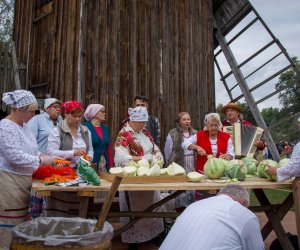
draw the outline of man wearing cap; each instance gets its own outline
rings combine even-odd
[[[43,109],[44,107],[45,112],[41,114],[35,116],[28,122],[27,126],[30,128],[34,135],[38,144],[38,150],[45,153],[47,150],[48,141],[48,137],[53,128],[62,122],[62,119],[60,115],[61,113],[61,102],[55,98],[47,98],[49,99],[45,99]]]
[[[277,174],[277,179],[279,182],[284,181],[293,177],[300,177],[300,142],[298,142],[294,148],[290,159],[289,160],[285,165],[278,169],[270,166],[269,167],[267,170],[267,172],[271,175]],[[300,116],[297,121],[298,130],[300,130]]]
[[[242,106],[241,108],[238,104],[231,102],[230,102],[222,108],[222,112],[226,115],[226,119],[222,121],[222,125],[225,126],[232,126],[236,123],[241,123],[241,125],[247,126],[251,126],[253,125],[250,121],[246,120],[243,119],[241,114],[243,111]],[[265,148],[265,144],[264,141],[260,140],[256,142],[256,145],[258,150],[262,150]]]
[[[248,126],[253,124],[249,121],[245,120],[242,119],[241,114],[243,111],[242,106],[241,108],[238,104],[231,102],[225,106],[223,107],[222,112],[226,115],[226,119],[222,121],[222,125],[225,126],[231,126],[235,124],[237,122],[242,124],[243,125]]]

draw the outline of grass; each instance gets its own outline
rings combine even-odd
[[[282,189],[278,190],[274,189],[264,189],[264,191],[267,197],[271,204],[281,204],[291,192],[291,190],[287,189]],[[251,206],[258,206],[260,205],[253,192],[252,190],[250,193],[250,202]],[[292,210],[294,210],[293,207]]]

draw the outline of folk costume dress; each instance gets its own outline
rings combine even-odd
[[[130,127],[128,123],[125,124],[119,133],[115,145],[115,156],[114,161],[117,166],[126,166],[133,156],[141,156],[147,159],[158,159],[163,160],[163,157],[159,149],[153,140],[148,130],[144,129],[140,132],[136,132]],[[164,230],[163,220],[160,218],[150,218],[148,219],[142,219],[136,223],[128,230],[122,233],[122,241],[128,243],[137,243],[149,241],[154,238]],[[151,205],[161,200],[159,191],[130,191],[128,193],[130,204],[130,209],[133,211],[142,211]],[[128,205],[125,196],[125,192],[120,192],[120,211],[128,211]],[[129,218],[121,218],[121,223],[125,224],[129,222]],[[160,212],[160,209],[155,210]]]
[[[197,131],[190,126],[189,131],[190,132],[184,133],[182,129],[179,125],[170,131],[166,139],[164,150],[165,160],[169,166],[170,163],[175,162],[180,165],[185,169],[187,173],[195,171],[196,154],[193,150],[189,150],[182,147],[182,143],[187,141],[191,136],[196,134]],[[181,194],[175,198],[175,208],[181,208],[187,206],[195,201],[195,191],[189,190]]]
[[[25,124],[22,127],[8,119],[3,119],[0,123],[0,188],[1,192],[0,207],[0,249],[2,249],[6,246],[9,246],[9,242],[11,241],[11,233],[12,227],[22,222],[27,218],[30,199],[30,194],[32,183],[32,174],[39,166],[38,146],[33,134]]]

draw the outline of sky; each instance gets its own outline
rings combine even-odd
[[[285,48],[291,57],[296,56],[300,58],[300,0],[250,0],[251,3],[267,25],[275,36]],[[239,64],[258,50],[271,41],[271,38],[259,22],[256,22],[251,28],[230,45],[231,48]],[[247,81],[249,87],[252,87],[277,71],[288,65],[288,62],[284,56],[279,56],[276,60],[248,78]],[[241,68],[243,74],[246,76],[269,59],[274,56],[279,52],[278,46],[273,45],[259,56]],[[215,69],[216,93],[216,104],[220,103],[224,104],[228,103],[230,99],[226,91],[216,68]],[[256,101],[269,94],[275,90],[275,85],[278,80],[278,77],[251,93]],[[277,94],[271,98],[259,104],[258,106],[260,110],[269,107],[281,107]],[[229,40],[243,27],[253,19],[254,15],[250,13],[232,32],[225,37]],[[229,72],[229,67],[224,57],[221,54],[217,59],[222,69],[223,74]],[[231,88],[237,83],[232,75],[226,80]],[[233,97],[239,96],[240,92],[236,87],[233,91]]]

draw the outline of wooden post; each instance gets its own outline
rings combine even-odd
[[[264,136],[266,140],[268,147],[270,150],[273,157],[276,161],[280,161],[280,157],[272,138],[272,137],[255,102],[254,98],[244,78],[243,74],[238,66],[238,64],[230,48],[227,44],[227,42],[225,38],[222,34],[218,27],[215,19],[213,20],[214,26],[215,36],[218,42],[231,69],[236,80],[253,115],[258,125],[259,126],[264,129]]]
[[[300,245],[300,179],[299,177],[294,180],[292,188],[293,192],[294,203],[295,211],[295,215],[297,231],[299,247]]]
[[[85,58],[86,40],[87,20],[87,4],[86,0],[81,0],[80,3],[80,22],[79,39],[79,43],[78,64],[78,71],[77,100],[83,104],[84,107],[85,105]]]
[[[16,89],[21,89],[21,87],[19,75],[19,70],[16,54],[15,45],[13,41],[12,43],[12,56],[13,68],[15,85]]]
[[[95,227],[95,231],[102,230],[102,228],[104,224],[110,208],[112,202],[120,184],[123,178],[124,177],[119,176],[115,176],[110,189],[107,197],[105,201],[102,206],[100,213],[99,213],[97,222]]]

